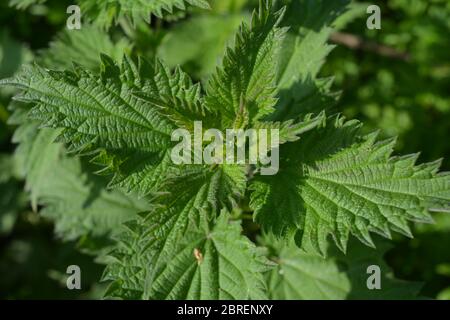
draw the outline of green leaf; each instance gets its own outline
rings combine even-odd
[[[77,2],[81,7],[81,12],[98,26],[105,27],[110,27],[114,24],[123,19],[129,19],[133,24],[141,21],[150,22],[151,15],[161,18],[168,14],[172,14],[175,9],[186,10],[187,5],[207,9],[211,8],[207,0],[109,0],[105,1],[89,0],[78,0]],[[15,8],[24,10],[34,4],[43,4],[48,0],[10,0],[9,5]]]
[[[247,239],[240,235],[241,229],[238,222],[228,222],[227,215],[222,213],[211,230],[205,230],[192,228],[176,246],[176,251],[155,266],[151,256],[146,258],[146,251],[135,252],[137,248],[146,246],[142,243],[135,244],[146,228],[140,229],[134,226],[134,231],[140,230],[121,242],[122,250],[132,255],[130,256],[121,252],[121,265],[108,266],[105,280],[115,279],[107,295],[123,298],[140,298],[144,290],[144,298],[157,299],[261,299],[265,297],[265,287],[261,271],[268,270],[268,264],[264,259],[261,252]],[[118,273],[123,277],[120,281],[116,279]]]
[[[170,166],[169,151],[172,145],[171,134],[176,128],[183,126],[189,129],[193,124],[193,120],[203,120],[206,124],[212,117],[203,105],[198,84],[194,86],[188,76],[179,69],[172,73],[157,60],[153,65],[142,61],[137,66],[129,58],[125,58],[120,69],[110,58],[103,56],[102,72],[100,76],[77,66],[74,72],[49,71],[35,65],[27,67],[15,78],[1,81],[0,85],[14,85],[26,91],[17,100],[36,103],[30,114],[32,118],[38,119],[46,126],[63,129],[59,140],[67,143],[70,151],[96,154],[95,162],[106,166],[105,173],[115,173],[112,185],[146,194],[155,190],[168,173]]]
[[[408,221],[431,222],[429,210],[441,210],[447,208],[450,202],[450,175],[446,173],[437,173],[440,162],[415,165],[417,155],[398,157],[391,157],[395,141],[391,140],[376,142],[377,133],[364,136],[359,135],[360,124],[356,121],[344,122],[343,118],[335,118],[327,127],[304,134],[302,140],[281,147],[280,171],[276,177],[257,177],[250,185],[252,192],[250,205],[255,211],[256,220],[262,224],[264,228],[279,236],[295,235],[297,244],[303,249],[324,255],[326,251],[327,237],[331,235],[340,249],[345,252],[350,233],[367,245],[374,246],[369,232],[376,232],[390,239],[392,230],[411,237]]]
[[[329,246],[328,249],[329,253],[327,259],[317,255],[301,252],[293,242],[285,243],[267,235],[264,241],[271,249],[271,259],[277,263],[277,267],[266,275],[270,299],[281,300],[311,300],[372,299],[394,300],[405,299],[417,299],[422,284],[395,279],[393,273],[384,261],[383,256],[390,246],[384,241],[377,241],[378,250],[369,249],[360,243],[354,242],[345,255]],[[368,289],[367,280],[373,273],[367,271],[368,266],[378,266],[380,270],[380,289]]]
[[[315,116],[312,114],[307,114],[302,120],[295,122],[293,120],[289,120],[281,122],[275,122],[265,121],[257,122],[254,127],[256,129],[264,129],[269,130],[269,136],[272,129],[278,129],[279,139],[279,144],[282,144],[299,140],[301,135],[308,131],[312,130],[316,128],[325,124],[327,118],[324,112],[321,112],[319,115]]]
[[[341,11],[339,16],[335,19],[333,25],[333,29],[337,30],[341,30],[354,21],[358,19],[364,19],[364,17],[367,17],[367,9],[370,3],[366,2],[358,2],[352,1],[347,5],[347,10],[343,12]]]
[[[270,119],[281,120],[293,119],[302,114],[321,111],[334,105],[336,101],[336,95],[330,91],[332,79],[318,79],[317,77],[326,57],[334,47],[327,42],[332,30],[331,26],[339,14],[343,13],[349,1],[345,0],[334,1],[320,0],[289,0],[285,18],[281,24],[290,27],[289,32],[284,39],[279,57],[279,67],[277,75],[277,82],[280,93],[276,111]]]
[[[4,183],[9,181],[12,179],[20,179],[20,174],[16,164],[13,157],[9,154],[6,154],[0,153],[0,183]]]
[[[140,21],[150,22],[151,15],[154,15],[159,18],[163,17],[164,13],[172,13],[175,8],[185,10],[187,4],[193,6],[205,9],[209,9],[209,5],[207,0],[111,0],[107,1],[85,0],[79,0],[83,10],[99,25],[108,27],[115,22],[126,17],[134,23]]]
[[[39,61],[42,65],[51,69],[60,69],[64,70],[71,67],[71,63],[75,63],[93,71],[98,71],[100,64],[99,62],[101,53],[107,55],[116,61],[120,61],[125,53],[129,53],[131,49],[131,45],[123,38],[116,42],[112,41],[108,34],[104,31],[95,26],[91,26],[83,23],[83,27],[79,30],[65,30],[58,34],[56,38],[51,42],[48,49],[43,50],[40,54]]]
[[[349,2],[346,0],[330,1],[324,0],[317,1],[313,0],[291,0],[287,9],[287,13],[282,24],[290,26],[290,31],[283,44],[283,49],[280,55],[280,66],[277,77],[280,88],[289,88],[297,82],[302,82],[308,78],[315,79],[326,57],[333,47],[327,43],[328,38],[332,30],[331,25],[338,16],[345,9]]]
[[[438,297],[437,295],[437,299],[442,300],[450,300],[450,288],[447,288],[439,292]]]
[[[276,101],[275,96],[276,91],[275,80],[276,60],[275,58],[280,47],[283,36],[286,30],[277,27],[283,15],[284,9],[272,14],[270,1],[260,3],[259,11],[253,13],[251,24],[243,23],[236,37],[233,49],[229,48],[224,58],[222,67],[218,69],[209,82],[207,93],[207,103],[210,108],[220,111],[223,117],[223,127],[230,128],[242,128],[272,112]]]
[[[243,299],[264,297],[264,285],[261,271],[267,270],[267,265],[260,252],[244,237],[240,235],[241,229],[238,222],[229,222],[227,212],[216,218],[223,207],[232,208],[245,191],[245,176],[242,168],[235,166],[224,166],[211,170],[207,170],[200,168],[185,170],[181,177],[176,178],[177,183],[171,184],[171,193],[156,203],[155,209],[135,222],[127,224],[129,230],[120,239],[118,247],[112,254],[116,259],[115,263],[109,265],[103,278],[112,282],[106,296],[125,298],[176,299]]]
[[[27,63],[32,60],[32,55],[30,50],[26,46],[21,44],[13,39],[9,34],[6,29],[0,32],[0,78],[9,77],[15,74],[20,67],[23,63]]]
[[[15,157],[31,195],[33,208],[55,220],[57,234],[66,239],[78,239],[87,247],[99,247],[90,237],[107,238],[110,234],[117,235],[119,223],[126,221],[127,230],[120,236],[103,279],[111,283],[106,296],[130,299],[245,299],[280,298],[402,298],[416,292],[417,286],[404,285],[392,277],[382,259],[384,244],[380,242],[381,251],[370,251],[359,243],[351,244],[346,257],[329,243],[330,237],[346,253],[351,234],[367,245],[374,246],[370,233],[378,233],[389,238],[392,230],[410,236],[409,221],[430,222],[429,211],[448,211],[450,207],[450,174],[438,173],[439,162],[416,165],[417,156],[392,157],[393,140],[377,141],[377,134],[362,135],[358,121],[345,122],[342,118],[326,118],[324,110],[332,108],[338,95],[331,92],[333,79],[317,78],[323,62],[333,46],[326,44],[333,25],[346,23],[353,13],[341,21],[337,18],[346,8],[349,1],[278,0],[276,4],[287,4],[288,12],[272,10],[271,1],[262,1],[250,24],[244,23],[207,86],[206,94],[171,59],[170,69],[158,60],[151,63],[121,57],[118,53],[131,48],[124,42],[116,42],[94,27],[62,35],[42,57],[45,67],[62,71],[49,70],[36,65],[27,67],[16,77],[1,81],[0,85],[12,85],[23,91],[17,100],[34,104],[27,119],[28,109],[19,107],[10,122],[20,124],[13,141],[21,142]],[[280,172],[274,176],[256,176],[260,165],[174,165],[170,158],[172,147],[171,135],[178,127],[192,132],[194,121],[202,121],[203,128],[280,129]],[[85,14],[104,26],[118,21],[129,36],[128,21],[149,20],[151,14],[161,17],[175,8],[184,9],[186,4],[207,7],[204,0],[116,0],[106,1],[80,0]],[[188,50],[175,46],[182,64],[198,69],[195,60],[203,59],[206,72],[222,56],[217,49],[224,46],[236,20],[215,14],[182,22],[173,36],[186,42],[202,35],[195,30],[202,26],[207,39]],[[378,264],[385,272],[382,276],[385,292],[368,292],[365,287],[367,264]],[[271,265],[263,251],[248,240],[260,234],[260,227],[271,236],[265,240],[278,269],[268,272]],[[136,48],[141,53],[154,53],[166,25],[156,20],[151,42]],[[106,191],[107,186],[151,196],[150,204],[118,190]],[[221,14],[229,7],[242,8],[246,1],[223,3]],[[66,155],[66,151],[89,156],[90,162]],[[252,210],[257,223],[234,221],[248,218]],[[101,166],[97,173],[113,177],[93,176],[93,163]],[[106,52],[98,67],[94,53]],[[266,290],[264,275],[267,271],[270,291]],[[0,182],[9,188],[9,176]],[[69,71],[68,60],[75,60],[75,65]],[[210,33],[209,27],[224,29]],[[317,253],[331,257],[325,261]],[[10,204],[13,196],[2,203]],[[148,212],[135,215],[144,208]]]
[[[16,171],[12,155],[0,154],[0,236],[9,235],[13,228],[20,212],[20,211],[24,209],[26,204],[26,195],[23,193],[21,183],[16,179],[15,172]]]
[[[48,0],[10,0],[9,2],[9,6],[17,8],[22,10],[26,9],[30,6],[34,4],[42,4],[46,2]]]
[[[148,209],[146,201],[138,199],[132,195],[125,195],[122,191],[106,191],[107,179],[87,173],[93,168],[86,168],[87,164],[76,157],[69,157],[65,155],[65,147],[60,143],[54,143],[55,138],[59,135],[59,131],[49,128],[38,129],[39,122],[26,120],[26,106],[16,106],[15,112],[9,122],[20,125],[15,133],[13,142],[19,143],[14,155],[15,162],[20,166],[19,170],[26,179],[26,190],[30,192],[32,206],[36,211],[39,204],[44,208],[39,212],[44,216],[50,218],[55,222],[55,231],[58,236],[66,240],[74,240],[84,236],[103,237],[114,231],[124,221],[134,218],[138,212]]]
[[[188,20],[181,22],[168,31],[161,44],[158,48],[158,55],[171,67],[182,65],[184,70],[189,71],[190,74],[199,78],[204,78],[211,75],[214,71],[217,65],[222,59],[225,47],[232,39],[244,16],[240,14],[231,14],[227,15],[205,15],[195,16]]]
[[[25,190],[30,192],[31,207],[37,212],[38,200],[41,195],[41,186],[46,183],[47,175],[54,167],[63,151],[63,146],[60,144],[53,143],[59,133],[57,130],[49,129],[44,129],[38,132],[39,122],[27,120],[27,113],[29,108],[19,103],[12,103],[10,108],[14,112],[8,120],[9,125],[18,125],[11,142],[19,144],[16,149],[14,155],[14,159],[18,171],[21,177],[25,179]]]
[[[174,256],[157,277],[153,278],[154,284],[148,293],[149,297],[181,299],[181,298],[194,299],[260,299],[265,297],[265,288],[261,271],[267,270],[267,265],[264,261],[262,255],[245,237],[241,236],[241,228],[238,222],[228,223],[226,215],[221,215],[211,230],[200,230],[192,233],[183,240]]]
[[[40,204],[45,207],[39,213],[55,221],[55,233],[60,237],[66,240],[75,240],[87,236],[97,238],[108,236],[116,231],[120,224],[135,217],[137,213],[149,208],[145,200],[139,200],[132,195],[127,195],[117,190],[111,191],[106,190],[106,180],[85,173],[79,160],[75,158],[62,158],[54,165],[53,170],[47,173],[45,184],[40,186]]]

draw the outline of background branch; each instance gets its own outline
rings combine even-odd
[[[353,49],[366,51],[373,52],[379,55],[387,57],[401,60],[405,61],[409,61],[411,57],[410,57],[409,53],[402,52],[395,49],[391,47],[380,44],[372,41],[368,41],[358,36],[352,34],[339,32],[335,32],[331,35],[330,40],[335,43],[343,45],[349,48]]]

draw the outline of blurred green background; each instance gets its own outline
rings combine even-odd
[[[330,54],[320,73],[323,77],[335,76],[334,89],[342,92],[337,109],[348,117],[362,120],[368,132],[379,128],[384,137],[398,136],[398,152],[403,154],[421,151],[420,161],[432,161],[443,157],[443,169],[450,170],[450,2],[446,0],[391,0],[373,2],[381,7],[382,30],[370,30],[366,28],[366,2],[354,2],[350,17],[338,25],[338,31],[331,38],[338,45]],[[71,298],[100,298],[103,287],[97,284],[104,267],[77,241],[62,241],[55,236],[53,223],[32,210],[23,178],[16,170],[12,153],[16,147],[12,141],[15,125],[7,124],[12,112],[8,108],[14,92],[0,88],[0,298],[18,299]],[[163,21],[153,18],[151,24],[137,24],[136,29],[124,22],[108,31],[113,41],[108,51],[132,51],[148,57],[159,55],[171,66],[180,64],[198,80],[204,80],[213,70],[217,60],[242,19],[247,19],[256,1],[248,0],[215,0],[211,11],[204,13],[192,9],[185,14],[175,12]],[[69,0],[49,0],[17,10],[4,0],[0,4],[0,79],[14,74],[22,64],[37,60],[55,67],[63,67],[67,59],[89,60],[86,52],[65,51],[63,46],[52,45],[53,56],[45,54],[50,44],[64,28],[67,16],[66,9],[73,2]],[[385,257],[399,279],[423,282],[422,296],[450,300],[450,214],[435,215],[436,225],[418,226],[414,228],[415,239],[396,238],[394,247]],[[65,268],[71,264],[78,264],[83,272],[82,291],[70,291],[65,288]],[[351,49],[344,39],[359,40],[360,46]],[[388,55],[380,54],[380,48],[386,48],[398,54]],[[67,37],[66,42],[75,41]]]

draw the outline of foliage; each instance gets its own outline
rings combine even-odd
[[[209,3],[205,0],[141,0],[137,1],[131,0],[110,0],[106,1],[86,0],[78,0],[77,2],[89,16],[90,20],[94,21],[97,25],[108,27],[119,20],[125,18],[129,19],[133,22],[140,21],[149,21],[152,14],[161,19],[165,13],[173,13],[174,9],[178,9],[185,10],[187,5],[195,6],[205,9],[209,8]],[[48,0],[10,0],[10,5],[19,9],[25,9],[35,4],[43,4]]]
[[[438,36],[448,28],[445,3],[411,6],[399,0],[382,7],[401,11],[407,16],[399,31],[380,36],[372,31],[364,31],[364,36],[415,53],[413,62],[392,63],[371,55],[356,68],[357,54],[330,45],[329,38],[338,29],[355,30],[366,5],[347,1],[280,0],[276,1],[224,0],[120,0],[106,1],[78,0],[85,17],[82,30],[60,31],[44,50],[37,50],[35,63],[29,64],[31,52],[4,33],[1,44],[0,66],[4,135],[10,136],[5,122],[15,129],[12,140],[17,146],[12,154],[10,145],[0,158],[0,186],[1,190],[0,236],[9,238],[0,247],[0,269],[4,275],[8,264],[19,266],[10,281],[0,281],[2,288],[22,287],[24,291],[11,291],[10,298],[31,297],[35,285],[31,264],[39,264],[38,272],[47,273],[53,281],[43,296],[48,297],[63,284],[66,257],[84,262],[90,276],[86,290],[81,297],[98,297],[100,270],[105,267],[101,280],[109,283],[103,295],[108,298],[149,299],[416,299],[421,293],[446,299],[449,291],[436,279],[448,279],[449,256],[441,253],[435,239],[448,239],[447,217],[450,206],[450,174],[439,171],[442,161],[429,158],[448,152],[445,143],[432,149],[425,144],[415,146],[426,148],[426,163],[418,164],[418,154],[397,156],[394,149],[412,152],[405,142],[421,132],[405,135],[401,125],[390,126],[381,121],[385,134],[373,130],[387,103],[396,117],[410,101],[446,115],[445,86],[448,76],[445,58],[433,53],[432,48],[447,46]],[[261,175],[261,164],[175,165],[169,157],[175,145],[170,136],[178,128],[194,134],[194,121],[202,121],[204,129],[281,129],[280,170],[274,177]],[[415,27],[411,35],[434,34],[411,47],[412,40],[406,36],[410,19],[427,11],[426,25]],[[377,264],[382,270],[383,290],[368,290],[366,267]],[[52,1],[12,0],[10,6],[33,13],[36,7],[52,11]],[[363,81],[365,71],[381,66],[376,72],[379,83]],[[418,254],[430,248],[427,267],[417,267]],[[61,243],[52,244],[47,238],[50,221]],[[420,79],[394,81],[397,69]],[[403,89],[411,83],[423,90],[411,98]],[[357,120],[347,120],[340,112],[369,121],[365,127]],[[47,256],[53,250],[62,257],[55,262]],[[421,112],[416,121],[435,119]],[[396,233],[418,237],[412,240],[400,239]],[[29,234],[16,236],[18,228],[25,228]],[[386,138],[386,134],[400,134],[398,147],[396,138]],[[444,119],[438,129],[445,132],[447,124]],[[427,280],[423,290],[416,280]],[[397,280],[395,273],[412,281]],[[389,19],[383,27],[393,30]],[[390,257],[403,247],[405,252]],[[399,87],[402,96],[394,97]]]
[[[395,279],[383,260],[383,256],[389,245],[382,240],[377,241],[378,250],[369,250],[360,243],[355,243],[345,255],[328,246],[330,259],[324,260],[319,256],[301,252],[293,243],[286,245],[267,235],[263,242],[271,249],[271,259],[277,262],[277,267],[267,274],[267,281],[271,299],[304,299],[309,300],[314,299],[331,300],[344,299],[416,299],[421,286],[419,283],[408,282]],[[381,282],[384,290],[368,290],[366,285],[367,277],[366,268],[373,265],[380,266],[383,276]]]

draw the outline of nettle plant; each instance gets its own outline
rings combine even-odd
[[[440,161],[416,165],[418,155],[392,156],[395,139],[377,140],[378,133],[362,134],[360,121],[344,119],[332,109],[339,95],[331,91],[332,79],[317,78],[325,57],[332,49],[327,40],[337,19],[346,12],[348,1],[323,1],[291,0],[278,2],[261,1],[250,20],[242,24],[218,67],[203,85],[196,83],[179,67],[171,69],[159,58],[150,60],[122,54],[131,49],[128,40],[113,43],[104,33],[87,26],[67,34],[51,45],[40,64],[25,66],[17,76],[2,81],[1,85],[15,86],[21,91],[13,105],[15,112],[10,122],[19,125],[15,137],[19,145],[16,156],[20,160],[34,208],[40,207],[42,215],[54,219],[57,233],[66,240],[81,239],[91,250],[104,257],[104,246],[95,241],[106,235],[117,240],[109,246],[103,280],[110,282],[105,297],[132,299],[266,299],[415,298],[421,285],[396,280],[382,259],[389,246],[382,238],[371,239],[374,233],[390,239],[392,231],[411,236],[409,222],[432,222],[430,211],[448,210],[450,201],[450,174],[438,172]],[[277,129],[279,133],[279,171],[274,175],[261,175],[261,164],[174,164],[169,154],[177,143],[171,140],[172,132],[181,128],[193,133],[195,121],[201,121],[203,131],[213,128],[224,132],[228,129]],[[100,67],[95,66],[95,57],[82,57],[72,67],[65,65],[63,53],[76,62],[80,50],[75,49],[82,42],[91,43],[92,53],[102,52]],[[367,268],[374,265],[381,267],[381,290],[370,290],[367,286]],[[181,7],[182,1],[160,0],[166,9],[172,3]],[[32,103],[31,110],[20,102]]]

